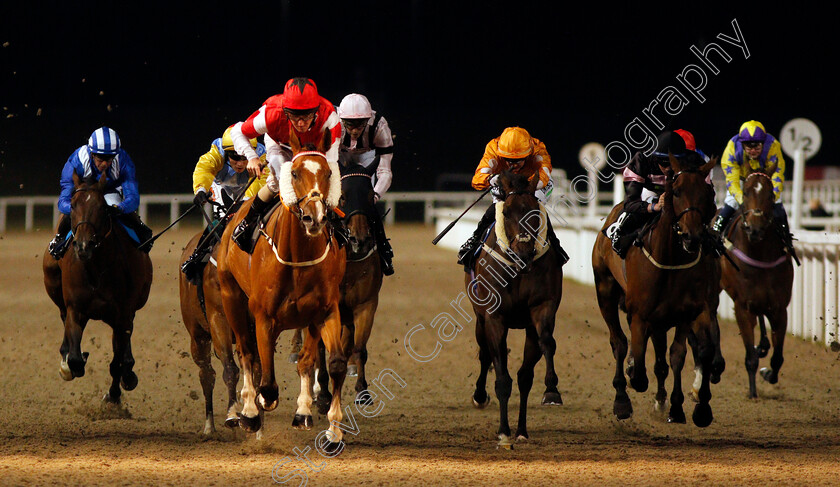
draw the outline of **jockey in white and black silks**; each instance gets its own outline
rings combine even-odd
[[[108,205],[112,206],[119,215],[119,219],[127,228],[133,239],[137,241],[138,246],[151,238],[153,233],[151,229],[143,223],[136,212],[139,206],[139,191],[135,173],[135,165],[121,145],[120,138],[114,130],[103,126],[92,133],[87,144],[76,149],[66,162],[62,171],[60,182],[61,190],[58,202],[58,209],[61,215],[56,235],[49,245],[49,252],[57,260],[63,256],[69,244],[71,200],[74,189],[73,177],[74,173],[81,178],[91,178],[98,179],[104,171],[106,175],[105,199]],[[153,245],[149,242],[139,249],[148,253]]]
[[[391,186],[393,176],[391,166],[394,153],[394,144],[390,128],[385,117],[373,110],[369,101],[364,95],[352,93],[344,97],[337,109],[342,128],[339,150],[339,162],[344,166],[356,164],[366,167],[373,165],[377,168],[373,177],[375,203],[383,196]],[[369,218],[382,264],[383,274],[390,275],[394,274],[393,262],[393,251],[387,239],[381,217],[377,210]]]
[[[503,196],[498,184],[499,175],[507,170],[517,174],[539,179],[535,195],[541,203],[545,203],[553,190],[551,159],[543,142],[532,137],[523,127],[507,127],[500,136],[488,142],[481,160],[472,179],[472,188],[479,190],[490,188],[494,203],[485,212],[472,236],[464,243],[459,251],[458,263],[463,265],[466,272],[471,272],[483,235],[495,220],[495,203],[501,201]],[[568,261],[568,256],[561,246],[551,226],[551,222],[547,221],[548,229],[547,234],[550,244],[556,250],[561,265]]]

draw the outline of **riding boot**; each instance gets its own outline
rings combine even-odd
[[[55,260],[60,260],[67,250],[69,241],[67,235],[70,230],[71,221],[69,215],[62,214],[58,224],[57,233],[53,239],[49,244],[48,250]]]
[[[779,203],[774,206],[773,211],[774,219],[778,227],[778,232],[786,248],[790,249],[792,251],[794,250],[793,241],[793,236],[789,229],[789,225],[786,212],[783,206]]]
[[[570,258],[566,251],[562,247],[553,229],[550,219],[549,220],[547,216],[547,235],[550,245],[556,253],[559,262],[561,266],[568,262]]]
[[[181,266],[182,271],[190,282],[196,285],[200,282],[199,275],[203,269],[209,255],[213,248],[215,243],[220,239],[224,226],[217,220],[213,220],[205,229],[194,251]],[[208,237],[212,231],[213,236]]]
[[[730,206],[725,204],[721,209],[719,213],[715,219],[712,225],[712,230],[719,235],[722,236],[724,232],[728,225],[729,221],[736,210]]]
[[[491,204],[485,212],[478,224],[477,228],[472,235],[462,246],[459,251],[458,258],[458,263],[463,265],[465,272],[470,272],[474,264],[475,255],[482,237],[485,232],[495,220],[495,204]]]
[[[628,212],[622,212],[614,223],[603,232],[611,241],[611,245],[614,251],[623,259],[637,237],[634,231],[638,229],[643,219],[640,215]]]
[[[153,242],[149,241],[153,236],[153,232],[140,218],[139,214],[135,211],[130,213],[123,213],[117,218],[135,233],[139,242],[137,244],[138,249],[148,254],[153,245]]]
[[[394,274],[394,269],[392,261],[394,254],[389,242],[389,239],[387,238],[382,220],[377,213],[371,216],[369,220],[376,243],[382,266],[382,273],[387,276]]]
[[[258,197],[254,197],[252,204],[243,220],[241,220],[232,233],[232,239],[245,253],[252,254],[255,246],[255,242],[252,238],[253,231],[259,220],[270,206],[268,202],[263,201]]]

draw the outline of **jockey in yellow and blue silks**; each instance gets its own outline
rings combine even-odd
[[[270,171],[266,163],[266,150],[264,145],[258,142],[256,138],[249,139],[250,145],[264,166],[259,178],[249,184],[248,161],[246,156],[241,156],[236,152],[231,135],[233,124],[226,129],[221,137],[214,140],[211,144],[210,150],[199,158],[193,173],[194,204],[207,215],[206,208],[211,199],[219,204],[213,208],[213,220],[206,228],[193,253],[180,267],[190,282],[198,284],[201,271],[209,258],[214,245],[220,239],[230,215],[234,214],[244,201],[254,197],[265,184]],[[215,237],[206,237],[211,231],[215,232]],[[237,197],[244,189],[245,193],[236,201]]]
[[[61,190],[58,202],[58,209],[62,215],[58,227],[56,235],[49,245],[49,252],[57,260],[63,256],[69,241],[71,201],[74,188],[73,177],[74,172],[81,178],[99,178],[104,171],[106,175],[105,199],[107,203],[115,208],[123,224],[136,235],[139,245],[152,237],[152,230],[143,223],[136,211],[139,206],[139,194],[134,163],[121,146],[119,137],[115,131],[107,127],[101,127],[92,133],[87,144],[80,147],[70,156],[64,166],[60,180]],[[152,245],[149,243],[139,249],[148,253]]]
[[[752,120],[742,124],[738,133],[727,144],[722,157],[721,164],[726,179],[727,193],[724,205],[713,224],[713,230],[722,234],[733,215],[743,201],[742,181],[748,170],[748,166],[754,170],[763,169],[769,165],[777,165],[771,178],[776,202],[774,206],[773,216],[781,228],[786,245],[792,249],[792,244],[786,212],[781,201],[781,193],[783,189],[785,165],[780,142],[767,132],[760,122]]]

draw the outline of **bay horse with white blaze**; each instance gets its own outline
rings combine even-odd
[[[627,383],[622,366],[628,350],[627,338],[622,329],[618,312],[620,307],[626,310],[631,333],[629,374],[631,384],[636,391],[643,392],[649,387],[644,363],[648,337],[652,339],[656,358],[654,369],[659,386],[656,397],[656,409],[663,409],[666,396],[664,381],[668,374],[668,365],[665,359],[667,332],[673,326],[676,330],[670,350],[670,363],[674,378],[668,422],[685,423],[681,375],[686,353],[686,339],[691,343],[703,365],[703,376],[693,416],[694,425],[705,427],[712,422],[710,382],[711,375],[722,373],[724,364],[720,351],[717,317],[719,267],[715,256],[703,252],[701,241],[708,236],[707,226],[715,214],[714,191],[704,180],[717,162],[716,158],[698,168],[685,163],[671,156],[662,211],[643,236],[641,247],[631,246],[624,261],[611,248],[610,240],[601,231],[597,236],[592,255],[592,262],[599,308],[610,332],[610,341],[616,364],[613,385],[616,391],[614,413],[619,420],[632,416],[632,405],[626,390]],[[624,207],[622,202],[614,208],[606,220],[603,229],[614,223]]]
[[[231,241],[232,230],[247,212],[248,202],[236,214],[224,233],[217,256],[223,307],[240,349],[240,361],[244,379],[241,395],[243,405],[239,425],[249,431],[258,431],[261,425],[260,410],[271,411],[278,405],[279,393],[274,370],[275,344],[281,331],[307,327],[308,333],[298,364],[301,386],[293,426],[302,429],[311,429],[311,374],[316,359],[318,339],[323,339],[330,354],[329,373],[333,383],[332,403],[328,415],[330,448],[337,448],[344,437],[337,425],[342,419],[341,392],[346,372],[347,359],[342,349],[339,307],[340,293],[339,286],[345,273],[345,253],[338,247],[327,220],[327,212],[337,205],[340,197],[340,177],[337,164],[328,163],[324,154],[329,145],[329,132],[319,143],[315,151],[303,151],[293,131],[290,143],[294,158],[283,165],[279,179],[282,202],[260,229],[261,235],[251,256],[243,251]],[[261,374],[259,386],[255,385],[255,351],[259,356]],[[249,317],[254,317],[255,337],[250,335]]]
[[[783,349],[787,326],[787,307],[790,302],[793,277],[793,265],[773,220],[775,197],[771,178],[776,168],[774,163],[763,170],[749,171],[743,183],[743,201],[726,234],[729,254],[738,260],[740,271],[727,260],[721,261],[722,269],[721,284],[734,303],[736,317],[746,352],[745,365],[749,382],[749,398],[757,398],[755,377],[760,357],[766,356],[770,346],[764,331],[764,316],[769,320],[772,332],[773,352],[770,362],[771,367],[761,369],[762,378],[774,385],[778,380],[778,374],[784,360]],[[762,339],[756,348],[754,330],[757,318],[761,321]]]
[[[562,296],[562,265],[551,248],[545,232],[549,231],[547,212],[534,195],[538,179],[505,172],[499,178],[505,200],[496,203],[496,223],[478,256],[474,275],[466,273],[465,282],[476,317],[476,338],[479,348],[480,371],[472,398],[475,408],[485,408],[490,400],[485,389],[488,371],[492,363],[496,373],[495,390],[500,406],[499,447],[512,448],[511,432],[508,420],[508,403],[512,390],[512,379],[508,372],[507,334],[509,329],[524,329],[526,336],[523,362],[517,373],[520,401],[518,424],[514,440],[522,441],[528,438],[526,415],[528,396],[533,384],[534,368],[542,356],[546,360],[545,389],[542,405],[558,405],[562,403],[553,361],[556,345],[553,335],[556,315]]]
[[[135,363],[131,348],[131,339],[136,311],[144,306],[148,298],[153,276],[152,264],[148,255],[137,248],[106,202],[104,192],[107,178],[104,172],[98,181],[90,179],[81,180],[77,175],[73,175],[74,190],[72,195],[70,216],[73,248],[57,262],[45,249],[43,261],[44,282],[47,293],[59,309],[64,326],[64,337],[60,350],[61,357],[60,376],[67,381],[84,376],[88,352],[81,352],[81,339],[89,319],[105,321],[113,330],[113,358],[110,364],[111,385],[103,400],[112,403],[120,403],[121,388],[129,392],[137,386],[138,378],[132,369]]]

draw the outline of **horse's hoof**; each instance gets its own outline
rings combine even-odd
[[[267,411],[273,411],[277,407],[278,403],[277,397],[271,398],[264,395],[262,391],[257,395],[257,403],[262,410]],[[270,394],[273,396],[276,394]]]
[[[103,403],[110,404],[119,405],[120,403],[120,395],[115,398],[114,398],[108,393],[107,393],[103,396],[102,401]]]
[[[325,452],[326,455],[333,457],[339,455],[344,448],[345,444],[342,440],[337,442],[327,442],[321,445],[321,449]]]
[[[497,445],[497,449],[513,450],[514,444],[510,437],[507,435],[499,435],[499,442]]]
[[[776,384],[778,381],[778,376],[773,374],[772,368],[765,367],[761,368],[759,372],[764,380],[771,384]]]
[[[667,423],[686,424],[686,418],[682,407],[676,408],[672,406],[667,419]]]
[[[367,406],[371,406],[374,402],[371,395],[368,391],[364,390],[357,393],[355,400],[355,404],[360,405]]]
[[[353,364],[354,365],[348,365],[347,368],[346,376],[351,377],[357,377],[358,375],[358,369],[357,365]]]
[[[292,424],[293,428],[301,430],[310,430],[313,425],[313,419],[311,415],[307,415],[295,414]]]
[[[297,353],[291,353],[288,358],[289,363],[296,364],[298,361],[299,354]]]
[[[244,430],[251,433],[255,433],[260,430],[262,421],[261,422],[260,414],[252,418],[244,415],[240,413],[238,422],[240,427]]]
[[[769,341],[766,346],[762,346],[765,345],[761,343],[755,347],[756,352],[759,358],[764,358],[768,355],[769,351]]]
[[[224,424],[224,426],[228,428],[233,429],[238,427],[240,423],[240,421],[238,417],[233,416],[225,419]]]
[[[132,391],[137,387],[138,383],[138,378],[136,374],[132,371],[127,371],[129,372],[124,373],[121,379],[121,387],[126,391]]]
[[[711,408],[709,404],[701,404],[696,405],[693,412],[692,418],[695,425],[699,427],[704,428],[710,425],[713,420],[713,416]]]
[[[530,436],[526,433],[528,432],[517,431],[515,435],[515,442],[518,443],[524,443],[528,441]]]
[[[71,381],[75,378],[72,372],[66,362],[67,361],[62,361],[59,370],[60,376],[63,380],[67,381]]]
[[[638,379],[631,378],[630,383],[634,390],[638,392],[644,392],[648,389],[649,383],[647,377],[643,377]]]
[[[562,398],[560,393],[556,391],[546,391],[543,396],[541,404],[545,406],[558,405],[562,405],[563,403]]]
[[[710,382],[713,384],[717,384],[720,382],[721,378],[721,374],[712,372],[710,375]]]
[[[331,406],[332,398],[331,394],[327,393],[318,396],[317,403],[317,407],[319,414],[323,415],[327,414]]]
[[[623,400],[616,400],[614,403],[614,415],[620,420],[629,419],[632,415],[632,405],[629,399]]]
[[[486,394],[486,391],[484,395],[485,397],[486,398],[482,401],[477,400],[475,394],[472,398],[472,402],[475,408],[478,409],[483,409],[487,407],[490,403],[491,401],[490,396]]]
[[[665,401],[663,401],[655,400],[654,405],[654,410],[657,412],[663,412],[665,409]]]

